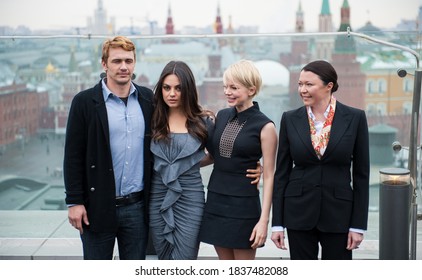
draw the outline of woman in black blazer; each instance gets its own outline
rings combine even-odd
[[[364,111],[344,105],[336,100],[333,94],[338,88],[337,73],[331,64],[325,61],[319,60],[310,63],[303,67],[299,77],[298,88],[304,106],[284,113],[281,119],[276,171],[274,180],[272,234],[271,238],[278,248],[286,249],[284,238],[287,231],[291,259],[318,259],[319,244],[322,248],[321,259],[352,259],[352,250],[358,248],[363,239],[363,234],[367,227],[369,192],[369,154],[368,131],[366,116]]]

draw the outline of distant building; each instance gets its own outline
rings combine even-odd
[[[356,60],[357,54],[354,37],[344,36],[337,36],[335,39],[335,44],[334,51],[332,55],[332,63],[338,74],[339,90],[334,94],[338,100],[348,105],[365,110],[365,74],[362,72],[360,63]],[[346,32],[349,28],[351,31],[350,14],[350,7],[347,0],[344,0],[341,9],[341,17],[340,26],[337,32]]]
[[[290,109],[289,94],[290,72],[286,67],[277,61],[267,60],[259,60],[254,62],[262,77],[262,86],[261,90],[256,97],[255,100],[259,102],[260,110],[262,111],[278,126],[281,119],[282,113]]]
[[[289,97],[289,104],[291,108],[295,108],[301,106],[302,102],[298,95],[297,88],[297,84],[299,77],[301,66],[307,63],[311,60],[311,50],[309,50],[310,45],[309,38],[301,37],[292,37],[291,47],[289,51],[280,55],[280,62],[288,68],[290,72],[289,81],[289,91],[288,89]],[[304,13],[302,9],[301,1],[300,0],[296,13],[295,28],[295,32],[299,33],[303,33],[305,30]]]
[[[30,89],[24,84],[14,84],[16,83],[6,86],[0,86],[0,147],[3,146],[8,145],[18,140],[23,141],[27,138],[36,134],[38,131],[41,122],[40,117],[44,109],[48,107],[48,94],[46,91],[40,92]]]
[[[170,4],[169,5],[168,10],[168,14],[166,23],[165,27],[166,33],[166,35],[174,35],[174,26],[172,14]],[[169,43],[173,44],[177,42],[177,40],[173,38],[165,38],[167,39],[163,39],[163,43]]]
[[[315,40],[316,46],[316,52],[314,55],[313,59],[321,59],[329,61],[331,60],[331,56],[333,49],[334,45],[334,41],[332,36],[328,36],[326,37],[319,37]],[[333,26],[332,15],[330,9],[329,0],[323,0],[321,11],[319,15],[319,25],[318,32],[333,32]]]
[[[223,32],[223,26],[221,18],[220,9],[220,4],[218,3],[217,9],[217,13],[214,25],[214,32],[218,34],[222,34]]]
[[[411,75],[402,78],[398,76],[397,72],[398,68],[413,68],[414,59],[410,55],[404,54],[398,51],[393,50],[391,51],[385,51],[381,53],[372,53],[372,55],[363,56],[358,58],[366,75],[365,92],[365,107],[368,116],[382,118],[386,116],[390,116],[407,115],[411,113],[412,107],[414,79]]]
[[[168,15],[165,30],[166,28],[166,33],[167,35],[171,35],[174,34],[174,27],[172,15],[170,4],[169,3],[168,11]]]
[[[98,4],[97,8],[94,12],[94,16],[92,20],[92,18],[88,18],[87,21],[88,21],[87,26],[87,31],[89,34],[100,35],[107,35],[114,34],[115,32],[115,25],[114,18],[111,18],[109,21],[107,17],[107,12],[103,5],[103,1],[102,0],[98,0]]]
[[[54,105],[55,116],[54,117],[54,132],[57,134],[65,134],[68,117],[70,106],[74,96],[79,92],[88,88],[92,87],[95,83],[99,82],[100,76],[95,77],[96,72],[91,75],[85,75],[79,72],[72,72],[66,74],[62,82],[63,88],[61,100]]]

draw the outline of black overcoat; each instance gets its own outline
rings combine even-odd
[[[79,92],[72,101],[67,124],[64,160],[64,179],[67,204],[81,204],[85,205],[88,215],[90,230],[100,232],[110,232],[116,230],[117,226],[115,195],[115,183],[110,145],[107,111],[102,92],[102,85],[101,81],[92,88]],[[145,124],[144,151],[144,195],[146,210],[145,216],[148,220],[148,212],[147,214],[152,165],[152,158],[150,150],[151,134],[151,120],[153,109],[153,92],[148,88],[135,85],[138,92],[138,100],[144,116]]]

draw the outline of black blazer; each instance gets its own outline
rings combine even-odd
[[[320,231],[337,233],[346,232],[351,228],[366,230],[367,226],[369,197],[369,173],[370,169],[368,131],[366,116],[364,111],[347,106],[337,101],[329,142],[325,152],[321,159],[318,159],[311,142],[309,122],[305,105],[298,109],[283,113],[280,126],[277,162],[274,184],[272,225],[285,227],[296,230],[309,230],[317,227]]]
[[[107,111],[103,97],[101,80],[96,86],[78,93],[74,98],[71,105],[67,126],[64,160],[64,178],[67,204],[84,204],[87,210],[91,230],[104,232],[114,231],[117,227],[115,196],[115,183],[110,145]],[[138,92],[138,100],[143,112],[145,123],[144,154],[144,179],[146,210],[147,211],[152,168],[152,158],[150,150],[151,134],[151,120],[153,109],[153,92],[148,88],[135,85]]]

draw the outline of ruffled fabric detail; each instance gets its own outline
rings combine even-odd
[[[161,179],[163,184],[167,187],[159,212],[165,223],[163,235],[166,241],[171,244],[170,248],[163,244],[159,245],[170,250],[175,247],[175,243],[181,240],[180,236],[175,236],[175,215],[173,207],[182,195],[183,191],[189,189],[192,172],[199,172],[199,168],[191,170],[193,166],[198,165],[201,160],[205,155],[204,149],[200,149],[201,143],[189,134],[172,134],[172,143],[180,141],[183,136],[186,136],[186,142],[176,144],[172,147],[160,142],[155,142],[151,143],[151,150],[154,155],[154,170]],[[196,183],[194,187],[199,188]],[[179,140],[173,137],[179,137]],[[198,219],[196,216],[194,219]]]

